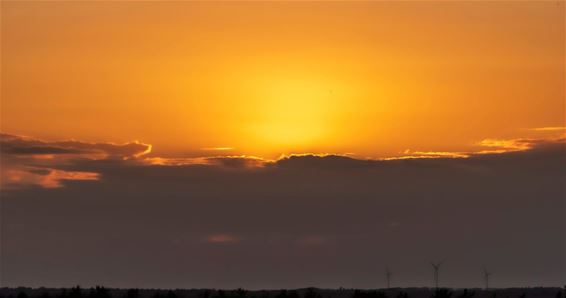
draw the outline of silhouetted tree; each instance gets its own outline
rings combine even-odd
[[[128,289],[126,292],[125,298],[138,298],[139,296],[139,290],[137,289]]]
[[[235,290],[235,296],[238,298],[245,298],[248,292],[248,291],[242,288],[239,288]]]
[[[299,293],[295,290],[291,290],[293,291],[289,291],[288,294],[288,298],[300,298],[300,297]]]
[[[168,290],[167,293],[167,298],[177,298],[177,294],[172,290]]]
[[[25,292],[21,291],[20,291],[17,296],[17,298],[29,298],[27,294]]]
[[[563,298],[562,292],[560,290],[558,291],[557,292],[555,296],[557,298]]]
[[[438,289],[436,289],[433,294],[433,298],[450,298],[452,295],[453,294],[451,290],[442,288]]]
[[[321,294],[316,291],[316,289],[312,288],[308,288],[306,292],[305,293],[304,298],[322,298]]]
[[[464,289],[462,293],[459,295],[457,296],[460,298],[470,298],[474,296],[476,294],[472,291],[467,290],[469,289]]]
[[[369,291],[355,290],[353,294],[353,298],[387,298],[387,296],[385,292],[381,291]]]
[[[400,291],[397,296],[397,298],[408,298],[408,294],[406,292],[402,291]]]
[[[105,287],[101,286],[97,286],[95,287],[90,289],[89,298],[111,298],[111,296],[109,292]]]
[[[63,289],[58,295],[57,297],[60,298],[67,298],[67,290],[65,289]]]
[[[210,298],[211,294],[211,291],[207,289],[203,291],[201,295],[201,298]]]
[[[83,292],[80,286],[77,285],[77,286],[71,288],[68,294],[68,298],[82,298],[83,294]]]
[[[225,298],[226,296],[225,292],[222,290],[218,290],[217,293],[217,297],[220,298]]]

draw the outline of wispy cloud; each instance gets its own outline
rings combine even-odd
[[[92,181],[100,179],[100,174],[92,171],[74,170],[65,169],[64,166],[73,164],[75,160],[130,160],[137,159],[151,152],[152,146],[136,141],[122,144],[108,143],[93,143],[73,140],[59,141],[47,141],[29,137],[0,133],[0,151],[2,155],[0,171],[0,186],[4,188],[18,188],[28,186],[37,186],[45,188],[55,188],[62,187],[65,181]]]
[[[326,239],[323,236],[319,235],[312,235],[304,237],[298,239],[298,244],[304,246],[311,247],[324,245],[326,243]]]
[[[232,147],[204,147],[206,148],[201,148],[201,150],[206,151],[228,151],[236,149]]]
[[[470,153],[462,152],[435,151],[412,151],[408,149],[403,152],[403,155],[395,157],[391,157],[380,159],[383,160],[389,160],[410,159],[421,159],[444,158],[466,158],[470,156]]]
[[[533,144],[538,141],[534,139],[485,139],[479,142],[480,146],[494,149],[483,150],[478,153],[500,153],[514,151],[518,151],[527,150],[532,148]]]
[[[73,157],[77,157],[95,159],[123,159],[138,158],[151,152],[153,146],[136,141],[122,144],[110,143],[111,142],[102,143],[94,143],[74,140],[60,141],[48,141],[22,136],[0,133],[0,152],[6,154],[22,156],[52,156],[65,155]]]
[[[533,128],[530,130],[537,131],[553,131],[551,132],[558,131],[565,131],[566,129],[566,127],[562,126],[557,126],[553,127],[545,127]]]
[[[327,157],[332,156],[349,157],[355,155],[352,153],[291,153],[289,154],[281,154],[278,159],[279,160],[292,158],[299,157]]]
[[[229,168],[239,168],[262,167],[270,161],[254,156],[242,155],[234,156],[229,155],[225,156],[198,157],[178,158],[150,157],[145,158],[142,162],[150,165],[171,166],[205,165],[214,166],[223,166]]]
[[[527,138],[505,139],[485,139],[478,142],[479,150],[463,152],[439,151],[418,151],[406,150],[398,156],[383,158],[379,160],[423,159],[459,158],[467,158],[479,155],[492,154],[501,154],[505,153],[529,150],[541,144],[550,143],[564,143],[566,139],[562,137],[558,137],[554,138]]]
[[[476,152],[473,154],[486,154],[503,153],[529,150],[534,148],[545,144],[560,143],[566,143],[566,137],[553,137],[551,138],[527,138],[505,139],[486,139],[479,142],[478,145],[487,149]]]
[[[16,188],[28,186],[37,186],[45,188],[57,188],[62,187],[64,181],[94,181],[98,180],[100,176],[98,173],[82,171],[70,171],[48,168],[37,168],[17,167],[2,172],[3,187],[12,188]]]
[[[214,234],[212,235],[208,235],[205,239],[206,242],[216,244],[227,244],[240,242],[240,238],[237,237],[233,235],[227,234]]]

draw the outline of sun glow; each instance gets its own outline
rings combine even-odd
[[[253,99],[249,108],[251,117],[246,127],[249,138],[260,145],[287,151],[300,150],[305,150],[326,142],[333,139],[337,135],[339,120],[348,109],[345,94],[352,95],[352,91],[346,92],[345,81],[333,80],[319,76],[312,76],[298,77],[292,73],[282,76],[271,75],[273,76],[256,77],[249,85],[248,93]]]

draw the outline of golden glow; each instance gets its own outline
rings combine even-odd
[[[484,147],[499,148],[507,150],[526,150],[531,148],[531,140],[505,140],[489,139],[485,139],[480,142],[480,145]]]
[[[246,127],[250,136],[257,142],[273,148],[293,148],[308,147],[332,138],[337,118],[347,107],[347,103],[341,101],[334,95],[338,88],[330,82],[326,82],[313,78],[293,78],[292,73],[282,77],[268,77],[255,79],[249,86],[250,90],[249,94],[252,96],[250,111],[251,118]]]
[[[136,139],[154,146],[154,155],[192,157],[225,153],[229,155],[253,155],[272,160],[283,154],[308,152],[353,153],[358,156],[374,158],[398,156],[408,149],[418,152],[472,152],[479,141],[487,138],[504,139],[529,138],[564,127],[565,90],[564,65],[564,3],[551,1],[497,2],[408,1],[256,2],[135,2],[8,1],[2,3],[2,107],[0,121],[2,131],[52,140],[73,138],[93,142],[126,142]]]
[[[566,129],[566,127],[542,127],[538,128],[533,128],[533,130],[538,131],[546,131],[550,132],[561,131],[565,131]]]

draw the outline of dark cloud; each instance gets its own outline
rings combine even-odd
[[[92,143],[77,141],[57,141],[51,142],[19,136],[0,133],[0,151],[2,154],[19,155],[57,155],[61,154],[93,156],[101,156],[105,158],[130,158],[140,156],[151,151],[151,145],[135,142],[123,144],[103,143]]]
[[[212,165],[215,165],[223,167],[232,168],[240,168],[238,169],[247,168],[252,168],[261,167],[265,165],[266,161],[260,158],[255,157],[239,156],[229,156],[225,157],[219,156],[221,157],[213,157],[205,159]]]
[[[119,160],[134,159],[150,152],[151,145],[135,142],[123,144],[101,143],[92,143],[77,141],[44,141],[32,138],[0,133],[0,152],[1,156],[0,163],[0,187],[8,189],[21,189],[27,187],[37,187],[54,188],[63,186],[65,181],[82,180],[96,180],[100,177],[98,173],[79,170],[74,171],[61,169],[66,165],[73,165],[82,159],[104,160],[113,159]]]
[[[304,168],[315,168],[338,169],[346,169],[368,167],[375,163],[376,161],[355,159],[350,157],[337,155],[322,155],[308,154],[306,155],[292,155],[283,157],[276,162],[275,165],[280,168],[293,168],[297,169]]]
[[[35,170],[38,175],[55,175],[51,171],[99,173],[96,181],[61,180],[65,187],[49,188],[32,187],[4,190],[2,194],[3,285],[59,286],[100,284],[125,287],[235,287],[270,288],[316,286],[325,287],[380,287],[386,263],[396,273],[393,284],[408,286],[431,285],[430,260],[446,259],[440,284],[450,286],[480,286],[483,265],[495,272],[492,286],[561,285],[566,275],[564,214],[566,193],[566,144],[561,140],[536,141],[527,149],[496,153],[477,153],[465,158],[436,158],[377,160],[359,160],[345,156],[289,156],[275,162],[215,157],[213,162],[175,161],[157,164],[138,159],[78,159],[49,167],[49,171]]]

